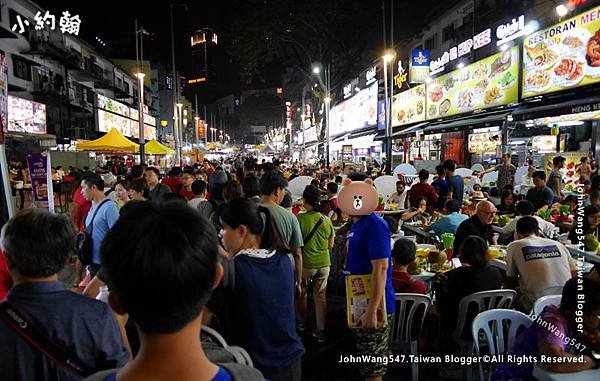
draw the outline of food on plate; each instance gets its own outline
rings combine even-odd
[[[425,88],[424,86],[420,86],[416,88],[416,92],[417,96],[421,97],[425,95]]]
[[[499,57],[494,60],[490,66],[491,70],[490,72],[490,76],[494,77],[507,70],[510,66],[512,58],[510,51],[505,52]]]
[[[586,59],[589,66],[596,67],[600,67],[600,28],[588,41],[586,52]]]
[[[417,114],[422,114],[424,110],[424,102],[421,100],[420,99],[417,103],[416,110]]]
[[[480,81],[475,85],[475,92],[478,93],[483,93],[487,87],[489,83],[488,80],[484,79]]]
[[[437,109],[436,105],[433,104],[429,106],[428,111],[428,116],[433,116],[437,114]]]
[[[436,272],[444,272],[448,271],[452,269],[452,267],[451,263],[447,262],[446,262],[442,264],[436,263],[431,265],[431,271]]]
[[[429,92],[429,97],[432,102],[439,102],[443,96],[443,92],[442,88],[439,84],[434,84]]]
[[[416,252],[416,256],[417,258],[422,257],[426,257],[429,255],[430,249],[428,248],[417,248]]]
[[[562,44],[570,48],[575,49],[583,46],[584,45],[582,40],[578,37],[574,36],[567,36],[562,40]]]
[[[498,224],[501,228],[502,227],[506,225],[510,222],[510,218],[509,217],[505,215],[500,215],[498,219]]]
[[[595,251],[597,250],[599,245],[600,245],[598,239],[592,234],[586,234],[584,238],[584,250],[587,251]]]
[[[557,76],[563,77],[569,81],[575,81],[579,79],[583,76],[583,63],[579,62],[574,59],[570,58],[565,58],[560,61],[559,65],[555,67],[554,72]]]
[[[450,75],[448,75],[444,82],[444,88],[447,90],[449,90],[454,87],[455,82],[456,82],[454,78]]]
[[[435,263],[442,264],[446,263],[447,259],[447,258],[446,254],[442,253],[438,250],[430,250],[429,254],[428,255],[428,259],[430,263],[435,264]]]
[[[511,72],[507,71],[500,79],[498,82],[498,85],[503,88],[507,88],[511,86],[515,81],[515,77]]]
[[[415,113],[414,109],[410,108],[409,109],[407,113],[407,118],[408,120],[412,120],[414,118],[415,114]]]
[[[569,162],[567,165],[567,170],[573,170],[575,167],[575,163],[573,162]]]
[[[542,88],[546,87],[549,83],[551,78],[549,72],[545,70],[535,70],[527,75],[526,82],[528,86],[535,89]]]
[[[571,177],[573,176],[575,172],[573,171],[568,171],[566,174],[567,177]]]
[[[480,63],[475,69],[473,73],[473,78],[478,79],[482,79],[487,78],[488,69],[486,65],[482,63]]]
[[[470,89],[464,89],[459,93],[458,100],[458,107],[464,108],[468,108],[473,106],[473,91]]]
[[[502,96],[501,92],[497,86],[493,86],[485,92],[484,97],[484,103],[487,104],[491,103]]]
[[[451,103],[449,99],[445,99],[440,105],[440,114],[447,114],[451,106]]]
[[[404,110],[402,109],[401,109],[397,111],[396,115],[396,119],[399,121],[403,121],[406,114]]]
[[[459,79],[461,80],[459,81],[468,81],[470,78],[470,73],[469,69],[465,68],[461,70]]]
[[[553,51],[547,47],[546,43],[542,42],[532,47],[526,46],[525,47],[527,55],[536,67],[543,67],[552,66],[558,59],[558,54]]]

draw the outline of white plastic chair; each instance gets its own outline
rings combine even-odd
[[[479,163],[475,163],[477,164],[473,164],[471,168],[472,171],[476,171],[480,172],[480,173],[485,171],[485,169],[483,165]]]
[[[301,198],[306,187],[312,182],[313,178],[309,176],[300,176],[291,180],[288,184],[288,189],[295,198],[299,197]]]
[[[455,175],[463,177],[463,178],[466,177],[472,176],[473,172],[471,169],[465,168],[459,168],[455,170]]]
[[[478,314],[473,321],[472,326],[472,336],[475,338],[474,343],[476,356],[480,357],[480,350],[483,343],[480,340],[480,333],[483,332],[490,356],[496,355],[505,354],[512,346],[518,334],[524,329],[530,326],[533,322],[530,317],[523,313],[518,311],[507,309],[492,309]],[[484,372],[483,365],[480,361],[479,366],[479,377],[480,381],[484,381]],[[488,372],[488,380],[489,380],[493,370],[493,365]]]
[[[488,184],[490,182],[495,182],[496,184],[498,177],[498,171],[494,171],[494,172],[484,174],[482,179],[482,183],[484,186]]]
[[[528,171],[528,167],[518,167],[515,174],[515,184],[520,185],[522,181],[522,178],[526,175]]]
[[[408,352],[412,355],[418,355],[418,343],[426,313],[431,303],[431,298],[427,295],[408,293],[395,293],[396,307],[392,322],[391,321],[390,340],[392,350]],[[418,367],[418,362],[411,362],[411,374],[414,381],[419,380]]]
[[[550,305],[559,306],[562,298],[561,293],[556,295],[549,295],[543,296],[535,301],[533,309],[533,316],[538,317],[542,314],[545,307]]]
[[[400,164],[394,169],[393,173],[394,179],[395,177],[396,179],[398,174],[411,175],[417,175],[417,173],[416,169],[413,165],[407,164]]]
[[[496,258],[491,258],[488,263],[489,265],[497,268],[506,272],[508,268],[507,264],[506,262]]]
[[[500,308],[511,308],[516,297],[516,291],[505,289],[498,289],[473,293],[462,298],[459,304],[459,313],[457,323],[453,335],[454,340],[458,343],[461,349],[461,354],[465,356],[472,356],[474,349],[474,342],[472,337],[468,339],[462,338],[465,331],[465,327],[470,327],[471,323],[467,322],[467,313],[473,311],[472,306],[476,307],[475,312],[480,313],[488,310]],[[471,381],[472,377],[472,367],[468,365],[463,367],[463,380]]]
[[[563,286],[551,286],[553,287],[548,287],[539,291],[537,295],[536,296],[538,299],[544,296],[551,295],[562,295],[563,290]]]
[[[396,183],[398,180],[397,178],[392,176],[387,175],[385,176],[381,176],[375,179],[374,184],[379,194],[379,195],[383,197],[384,202],[387,202],[391,196],[396,190]]]

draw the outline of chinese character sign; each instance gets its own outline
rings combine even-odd
[[[58,26],[62,34],[79,35],[81,20],[79,15],[73,15],[68,11],[63,11],[58,21]],[[38,11],[33,19],[33,24],[36,31],[48,29],[52,31],[57,28],[56,16],[48,11],[42,12]],[[21,34],[23,34],[31,24],[29,20],[21,15],[16,15],[16,23],[11,27],[12,31]]]
[[[50,212],[54,212],[54,203],[53,186],[52,186],[50,157],[47,151],[42,153],[27,154],[27,161],[32,187],[32,192],[35,205],[39,208],[48,208]]]

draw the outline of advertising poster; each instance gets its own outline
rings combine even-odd
[[[509,104],[517,101],[518,91],[518,79],[519,57],[518,48],[516,46],[506,51],[499,53],[457,70],[434,79],[428,87],[427,98],[427,119],[450,116],[477,110]]]
[[[363,318],[366,313],[369,302],[372,296],[371,279],[371,275],[350,275],[346,277],[347,322],[349,328],[357,328],[361,327]],[[387,315],[384,313],[385,309],[385,298],[384,296],[377,310],[377,317],[378,327],[384,327],[387,323]]]
[[[0,144],[3,144],[4,140],[4,129],[7,128],[8,122],[8,68],[7,59],[4,51],[0,50],[0,122],[0,126],[2,126],[2,130],[0,130]]]
[[[43,104],[25,99],[8,95],[8,124],[7,131],[18,132],[24,132],[34,134],[46,134],[46,106]]]
[[[376,82],[368,87],[359,91],[357,94],[333,107],[330,111],[330,135],[335,136],[371,126],[377,126],[378,88]]]
[[[581,163],[581,158],[587,156],[587,152],[563,152],[559,153],[551,153],[544,155],[544,168],[547,175],[552,171],[553,165],[552,161],[554,157],[559,156],[565,157],[566,159],[565,167],[561,171],[563,178],[564,190],[574,192],[576,191],[576,186],[579,179],[579,175],[577,171]]]
[[[377,129],[380,130],[385,130],[385,123],[386,117],[385,102],[383,101],[379,101],[378,103],[377,124]]]
[[[343,145],[342,148],[342,161],[345,163],[351,163],[353,160],[353,150],[352,145]]]
[[[598,82],[600,81],[600,6],[544,30],[533,34],[524,39],[523,86],[523,97],[527,97],[559,91]]]
[[[394,127],[417,122],[424,121],[426,117],[425,108],[426,101],[425,92],[425,85],[420,85],[408,90],[395,95],[392,102],[392,127]]]
[[[51,175],[51,169],[50,156],[47,151],[42,153],[38,153],[28,154],[26,158],[32,186],[32,195],[34,203],[38,208],[48,208],[50,212],[54,212],[54,199]]]
[[[532,136],[532,149],[534,152],[545,153],[549,153],[556,152],[557,136],[549,135],[541,135],[537,136]]]
[[[473,153],[496,152],[497,147],[502,144],[502,140],[501,131],[495,132],[489,132],[469,134],[468,139],[468,152]]]
[[[429,50],[416,50],[416,49],[412,51],[411,59],[409,67],[410,81],[412,83],[424,83],[429,76],[430,55]]]

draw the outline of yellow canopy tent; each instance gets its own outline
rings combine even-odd
[[[153,138],[152,140],[148,141],[144,146],[144,150],[146,155],[161,155],[174,154],[175,152],[174,150],[162,144]]]
[[[93,141],[78,143],[77,148],[78,151],[92,151],[115,152],[129,152],[134,153],[139,149],[139,145],[124,137],[119,131],[114,128],[112,128],[107,134]]]

